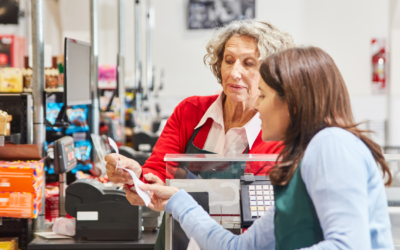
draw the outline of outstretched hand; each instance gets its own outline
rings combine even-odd
[[[168,186],[164,186],[156,184],[145,184],[138,186],[144,191],[150,191],[151,203],[147,206],[151,209],[157,211],[164,211],[166,205],[168,201],[175,193],[179,191],[177,188]]]
[[[135,190],[135,187],[131,187],[131,189],[124,187],[124,192],[125,190],[127,200],[133,205],[140,206],[145,206],[145,204],[141,197],[139,196]],[[157,176],[151,173],[147,173],[149,174],[145,174],[144,177],[147,182],[152,183],[155,185],[165,186],[165,183]]]

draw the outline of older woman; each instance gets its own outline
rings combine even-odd
[[[263,142],[261,138],[261,121],[258,114],[253,108],[258,96],[258,83],[260,79],[259,67],[263,59],[274,53],[294,46],[293,39],[289,34],[282,32],[272,25],[263,21],[253,20],[242,20],[233,22],[217,30],[214,36],[207,45],[207,53],[204,58],[205,64],[209,64],[211,70],[223,88],[223,92],[219,95],[213,96],[195,96],[187,98],[175,108],[154,148],[151,155],[142,168],[136,161],[120,156],[119,166],[133,170],[139,178],[147,182],[158,182],[165,181],[166,175],[166,169],[164,157],[168,153],[210,153],[227,154],[242,153],[263,154],[268,153],[272,154],[280,152],[280,142]],[[108,177],[112,182],[132,185],[133,181],[128,173],[119,169],[115,170],[116,162],[114,154],[106,156]],[[134,205],[145,205],[135,191],[126,190],[128,200]],[[254,174],[264,174],[271,168],[261,167],[245,170]],[[156,245],[156,249],[163,249],[163,241],[159,239]]]
[[[211,96],[193,96],[182,101],[175,109],[168,121],[150,157],[142,167],[136,161],[120,156],[119,166],[133,170],[139,178],[146,182],[154,182],[158,178],[165,182],[166,174],[165,163],[163,159],[166,153],[216,153],[221,154],[244,153],[276,153],[280,152],[279,142],[263,142],[261,138],[261,122],[257,113],[253,108],[258,95],[258,82],[260,78],[259,67],[262,60],[273,53],[295,46],[291,35],[283,32],[267,22],[256,20],[242,20],[233,22],[217,30],[206,46],[207,52],[204,58],[204,63],[209,65],[213,73],[223,88],[223,92],[219,95]],[[133,185],[133,180],[128,173],[119,169],[115,170],[116,163],[115,154],[106,155],[108,177],[112,182]],[[132,204],[139,205],[145,205],[139,196],[134,196],[129,198]],[[269,169],[264,168],[247,170],[256,174],[265,174]],[[153,174],[146,177],[149,172]]]

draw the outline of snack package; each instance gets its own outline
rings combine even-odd
[[[21,69],[17,68],[4,68],[0,70],[0,92],[22,92],[23,90],[23,78]]]
[[[87,123],[88,109],[89,108],[85,105],[76,105],[72,107],[72,110],[67,112],[69,119],[70,126],[66,129],[66,134],[70,134],[78,132],[85,132],[89,131],[89,127]]]
[[[52,124],[54,124],[63,105],[63,103],[47,103],[46,114],[46,119]],[[47,132],[48,131],[52,131],[61,132],[62,130],[62,128],[52,127],[46,127]]]
[[[75,155],[77,160],[83,162],[88,163],[90,162],[90,159],[92,146],[91,142],[88,140],[84,140],[86,141],[79,141],[75,142]],[[88,160],[89,162],[87,162]]]
[[[77,166],[73,169],[70,171],[74,174],[78,171],[89,171],[93,167],[91,163],[91,153],[92,145],[90,141],[89,140],[85,140],[83,141],[79,141],[75,142],[75,156],[78,161],[78,162]]]

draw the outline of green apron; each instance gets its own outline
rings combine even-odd
[[[188,154],[215,154],[215,153],[201,149],[197,147],[193,144],[194,139],[198,133],[201,127],[198,127],[194,132],[191,138],[187,144],[185,149],[185,153]],[[165,250],[165,213],[164,213],[158,236],[155,245],[154,250]],[[218,173],[213,173],[212,177],[215,178],[220,179],[218,178],[229,179],[224,173],[228,173],[231,171],[223,171],[225,172],[221,174],[217,172]],[[201,173],[199,174],[202,178],[206,178],[209,179],[209,174],[206,175],[208,176],[204,176],[205,173]],[[247,147],[244,153],[247,154],[248,152],[249,147]],[[238,166],[230,166],[230,168],[238,168]]]
[[[287,250],[304,248],[309,247],[325,239],[312,201],[308,194],[306,187],[302,179],[300,170],[301,168],[301,161],[289,183],[284,186],[278,186],[274,185],[275,205],[274,231],[276,242],[275,250]]]

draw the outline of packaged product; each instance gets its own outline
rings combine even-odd
[[[41,208],[42,191],[43,183],[44,159],[39,160],[40,156],[38,148],[36,145],[31,145],[25,144],[19,145],[5,144],[0,152],[0,175],[0,217],[25,218],[36,218],[40,212]]]
[[[87,105],[74,105],[71,110],[67,111],[67,112],[69,119],[70,126],[66,129],[66,134],[70,134],[78,132],[85,132],[89,131],[89,127],[87,123],[88,112],[88,108]]]
[[[0,92],[22,92],[23,90],[23,78],[21,69],[17,68],[2,68],[0,71]]]
[[[46,105],[46,119],[52,124],[54,124],[63,105],[63,103],[54,103],[48,102]],[[61,132],[62,130],[62,128],[50,127],[46,127],[46,130],[49,131],[54,131]]]

